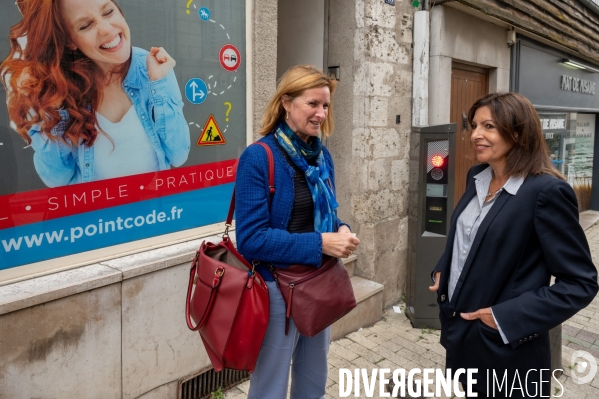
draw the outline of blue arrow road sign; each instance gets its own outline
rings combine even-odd
[[[199,104],[203,103],[206,99],[208,94],[207,86],[204,81],[198,78],[191,78],[186,84],[185,89],[185,93],[186,97],[191,103],[195,104]]]

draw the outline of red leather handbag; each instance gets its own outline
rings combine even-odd
[[[287,268],[271,268],[286,304],[286,319],[285,334],[288,334],[289,318],[293,317],[296,328],[303,336],[312,337],[319,333],[356,307],[356,302],[350,278],[342,261],[335,257],[323,256],[323,262],[319,268],[302,265],[293,265]]]
[[[236,251],[228,235],[228,230],[231,224],[235,206],[235,195],[234,191],[226,223],[226,229],[221,242],[217,244],[204,241],[198,250],[191,265],[186,304],[186,317],[188,328],[199,332],[209,357],[216,372],[221,371],[225,368],[253,372],[269,320],[269,295],[267,286],[261,276],[255,272],[253,266]],[[274,167],[272,167],[272,153],[269,153],[269,183],[274,193]]]

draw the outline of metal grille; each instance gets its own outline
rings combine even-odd
[[[247,371],[241,371],[226,369],[218,373],[214,371],[214,368],[183,382],[181,386],[181,394],[180,399],[210,399],[212,392],[217,391],[220,387],[222,391],[224,391],[250,378]]]

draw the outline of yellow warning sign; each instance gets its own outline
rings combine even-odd
[[[219,145],[226,144],[226,140],[221,131],[213,115],[211,114],[208,119],[197,142],[197,146],[210,145]]]

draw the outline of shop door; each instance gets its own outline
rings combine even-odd
[[[470,135],[467,118],[467,113],[476,100],[488,93],[488,71],[482,68],[466,65],[453,63],[452,68],[450,118],[450,123],[457,123],[456,141],[455,194],[455,204],[464,193],[466,186],[466,176],[469,168],[477,163],[473,147],[470,141]]]

